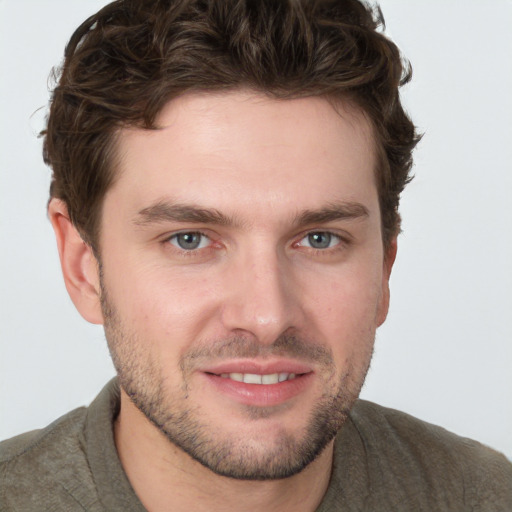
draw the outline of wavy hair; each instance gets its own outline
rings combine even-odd
[[[66,48],[63,64],[54,73],[56,84],[52,95],[43,144],[44,160],[53,170],[49,197],[60,198],[66,203],[71,220],[87,243],[97,250],[102,200],[115,179],[116,133],[126,125],[154,130],[156,117],[167,102],[186,92],[248,88],[282,99],[322,96],[334,101],[348,99],[362,109],[373,126],[377,157],[376,179],[381,210],[383,239],[385,246],[400,230],[399,197],[410,176],[413,149],[420,138],[400,102],[399,87],[410,80],[411,70],[394,43],[383,34],[384,22],[381,11],[357,0],[117,0],[87,19],[73,34]]]

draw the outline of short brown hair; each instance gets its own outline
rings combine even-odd
[[[152,129],[157,115],[167,102],[186,92],[248,88],[282,99],[323,95],[332,100],[348,98],[363,110],[372,124],[376,140],[378,162],[376,173],[382,219],[383,240],[386,245],[400,230],[399,196],[409,179],[413,149],[419,138],[412,123],[401,106],[398,89],[411,78],[410,65],[404,65],[398,48],[378,30],[384,23],[381,11],[356,0],[116,0],[86,20],[75,32],[67,45],[59,79],[52,96],[43,149],[45,161],[53,170],[50,196],[65,200],[72,221],[86,242],[97,250],[102,200],[115,177],[115,135],[121,127],[130,126]]]

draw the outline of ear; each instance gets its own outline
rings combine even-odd
[[[389,281],[394,262],[397,254],[397,237],[394,237],[386,248],[384,256],[381,289],[381,294],[377,314],[377,325],[379,326],[383,324],[386,319],[388,313],[390,300],[390,296]]]
[[[101,310],[100,295],[99,265],[91,247],[84,242],[77,230],[70,220],[66,204],[62,200],[53,198],[50,202],[48,208],[48,214],[55,233],[62,270],[66,288],[75,306],[81,315],[88,321],[95,324],[103,324],[103,318]]]

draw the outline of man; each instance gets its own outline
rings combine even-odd
[[[45,159],[54,171],[48,213],[55,230],[67,290],[81,315],[90,322],[103,324],[119,380],[109,384],[88,409],[77,409],[42,431],[26,434],[2,444],[1,510],[465,510],[507,510],[512,504],[512,468],[502,455],[400,413],[357,400],[371,358],[375,329],[385,321],[389,299],[388,281],[395,257],[399,229],[398,198],[408,179],[412,151],[419,137],[398,100],[398,86],[409,79],[396,46],[375,30],[378,20],[360,2],[223,2],[115,1],[83,24],[71,38],[58,86],[54,92],[45,138]]]

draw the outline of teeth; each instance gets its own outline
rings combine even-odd
[[[288,380],[293,380],[297,375],[293,373],[282,373],[266,374],[263,375],[257,374],[244,373],[246,374],[238,373],[222,373],[220,376],[223,378],[229,378],[234,381],[247,383],[252,384],[274,384]]]
[[[243,378],[243,382],[245,383],[252,384],[262,384],[262,375],[254,374],[244,374]]]
[[[276,372],[275,374],[266,375],[262,375],[261,378],[261,383],[264,384],[275,384],[279,382],[279,376]]]

